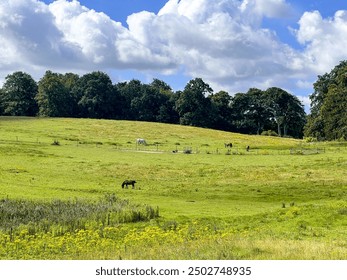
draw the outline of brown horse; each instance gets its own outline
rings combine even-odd
[[[125,180],[122,184],[122,188],[128,188],[129,185],[132,185],[132,189],[136,188],[135,187],[135,185],[136,181],[134,180]]]
[[[232,146],[233,146],[231,142],[229,143],[224,143],[225,148],[232,148]]]

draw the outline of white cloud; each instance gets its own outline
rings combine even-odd
[[[308,80],[302,81],[304,80],[298,80],[296,83],[297,87],[301,89],[311,89],[313,84],[313,82],[311,81],[306,81]]]
[[[269,30],[261,28],[260,20],[253,20],[254,16],[259,19],[265,14],[272,17],[277,16],[282,16],[288,5],[283,1],[274,0],[270,1],[252,0],[239,1],[221,0],[210,1],[206,0],[170,0],[157,15],[147,16],[146,20],[133,24],[133,20],[128,21],[130,31],[141,30],[139,37],[144,38],[142,42],[155,42],[155,45],[159,44],[161,50],[166,50],[166,54],[171,56],[175,63],[184,65],[189,76],[201,76],[210,83],[226,86],[227,90],[235,91],[250,87],[255,84],[264,85],[269,84],[269,77],[273,78],[277,76],[285,75],[286,79],[304,66],[300,62],[302,58],[300,54],[293,49],[279,41],[274,33]]]
[[[102,67],[127,68],[162,68],[171,67],[170,62],[166,58],[153,53],[150,48],[146,47],[137,36],[124,27],[118,22],[116,22],[103,13],[98,13],[80,5],[78,1],[67,2],[66,0],[58,0],[49,5],[49,9],[55,18],[55,23],[57,27],[64,35],[64,41],[79,48],[87,61],[92,64]]]
[[[294,14],[294,9],[284,0],[254,0],[255,4],[255,8],[257,12],[261,14],[270,18],[283,18],[290,17]]]
[[[93,70],[122,69],[131,69],[171,74],[184,69],[187,76],[194,77],[201,77],[216,90],[223,89],[233,92],[244,91],[251,87],[265,88],[272,86],[288,88],[307,88],[306,80],[312,80],[312,76],[328,70],[347,56],[347,36],[340,36],[347,33],[347,16],[345,11],[338,11],[333,18],[325,19],[317,12],[307,12],[300,18],[298,30],[293,30],[297,39],[304,47],[304,51],[299,51],[281,42],[274,32],[261,26],[263,17],[273,18],[290,17],[293,11],[290,5],[284,0],[171,0],[156,14],[144,11],[130,15],[127,20],[128,28],[103,13],[99,13],[81,5],[77,0],[58,0],[49,5],[37,0],[1,0],[0,5],[0,78],[11,72],[19,70],[42,74],[45,69],[80,72]]]
[[[329,71],[342,60],[345,60],[347,56],[347,11],[341,11],[336,12],[333,18],[324,19],[318,11],[309,12],[305,12],[299,21],[299,28],[296,32],[297,39],[305,48],[304,54],[306,58],[307,65],[314,71],[318,73],[323,73]]]
[[[124,68],[145,69],[149,68],[160,69],[172,68],[172,62],[165,57],[152,53],[151,49],[143,44],[126,28],[111,19],[105,14],[96,12],[80,5],[78,1],[74,0],[70,2],[65,0],[58,0],[49,5],[36,0],[22,0],[10,1],[0,1],[0,70],[1,76],[7,75],[8,71],[24,70],[41,73],[47,69],[59,69],[69,71],[87,71],[91,69]]]

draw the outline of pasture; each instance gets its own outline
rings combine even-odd
[[[8,219],[2,219],[0,226],[0,259],[347,259],[347,146],[346,142],[308,143],[302,140],[273,137],[244,135],[200,128],[154,123],[82,119],[22,118],[0,117],[0,214]],[[122,188],[123,180],[136,180],[135,188]],[[135,139],[145,139],[148,145],[138,145]],[[225,147],[225,143],[232,143],[232,148]],[[32,215],[30,220],[23,218]]]

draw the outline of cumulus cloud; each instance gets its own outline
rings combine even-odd
[[[2,44],[9,52],[1,52],[8,64],[11,64],[33,62],[50,57],[55,50],[56,44],[60,36],[59,32],[53,23],[53,17],[49,12],[47,6],[39,2],[35,3],[35,8],[29,6],[31,1],[16,0],[18,1],[5,1],[0,3],[0,28]],[[40,53],[40,56],[35,56],[34,53]]]
[[[49,5],[36,0],[19,0],[13,1],[5,0],[0,3],[0,59],[0,71],[3,73],[8,70],[28,69],[32,71],[36,69],[63,69],[70,71],[75,69],[80,70],[115,68],[122,69],[126,68],[143,69],[151,68],[158,69],[173,68],[172,62],[166,57],[153,53],[150,48],[140,43],[138,39],[126,28],[103,13],[98,13],[83,6],[77,1],[58,0]]]
[[[159,12],[157,16],[152,15],[152,21],[143,21],[134,26],[132,19],[128,20],[130,31],[142,29],[140,37],[153,42],[160,42],[162,49],[166,49],[176,64],[184,64],[187,72],[191,76],[200,76],[206,79],[211,83],[222,85],[233,91],[250,84],[250,80],[255,84],[266,86],[277,76],[291,75],[303,66],[297,61],[301,61],[301,55],[287,45],[280,42],[274,32],[261,27],[261,21],[253,19],[263,17],[266,10],[267,16],[280,16],[287,6],[284,1],[268,1],[254,0],[236,1],[217,0],[213,1],[203,0],[170,0]],[[261,11],[260,7],[269,8]]]
[[[271,18],[283,18],[290,17],[294,14],[294,9],[284,0],[244,0],[241,5],[241,10],[243,11],[250,10],[252,14],[256,14],[261,16],[265,16]]]
[[[308,65],[314,70],[319,73],[323,73],[328,71],[341,61],[346,59],[347,55],[347,47],[346,49],[347,41],[347,11],[340,10],[335,13],[334,17],[324,19],[318,11],[309,12],[305,12],[299,21],[299,28],[296,32],[297,40],[306,47],[304,52]]]
[[[106,15],[83,6],[76,0],[58,0],[48,5],[38,0],[1,0],[0,5],[0,77],[10,71],[25,70],[30,73],[47,69],[77,72],[81,71],[115,69],[131,69],[169,74],[173,74],[183,69],[188,77],[201,77],[213,86],[214,90],[223,89],[233,92],[245,90],[251,87],[266,88],[270,86],[278,86],[288,88],[292,85],[303,88],[303,81],[310,80],[312,74],[322,70],[328,71],[327,66],[331,67],[346,56],[346,37],[338,34],[346,34],[347,17],[346,12],[340,11],[336,13],[334,18],[324,20],[318,12],[307,12],[300,18],[298,30],[293,31],[298,40],[304,47],[304,51],[299,51],[281,42],[274,32],[261,26],[263,18],[275,18],[290,17],[294,9],[284,0],[169,0],[163,8],[156,14],[145,11],[129,15],[127,20],[128,28]]]

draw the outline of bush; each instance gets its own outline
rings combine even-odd
[[[268,131],[263,131],[261,134],[261,135],[266,136],[278,136],[278,135],[275,131],[271,130],[266,130]]]
[[[61,143],[57,140],[54,140],[51,145],[54,145],[59,146],[60,144]]]
[[[183,152],[185,154],[191,154],[192,152],[192,148],[190,147],[188,147],[184,149]]]
[[[305,137],[304,140],[305,142],[309,143],[313,142],[317,142],[318,141],[316,137]]]

